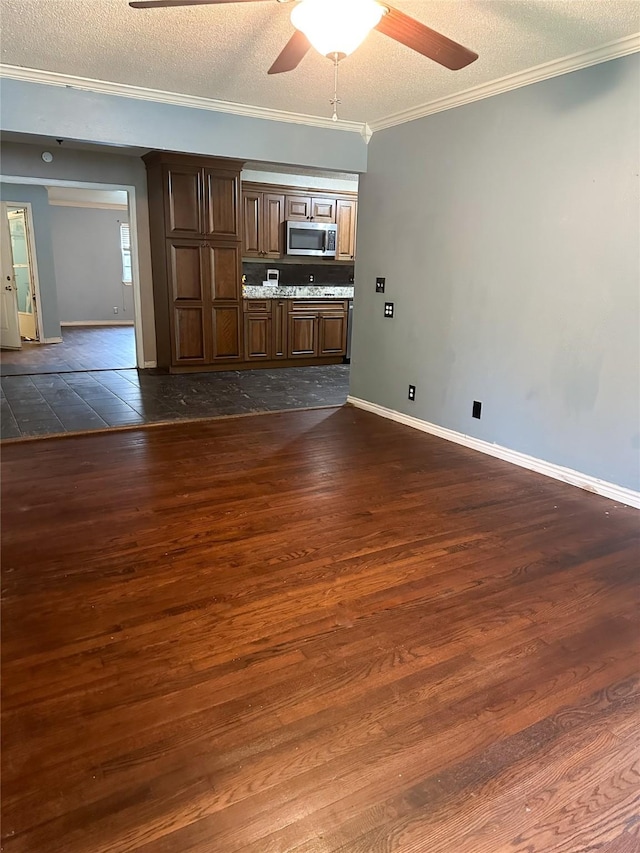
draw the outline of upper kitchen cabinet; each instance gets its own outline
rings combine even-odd
[[[354,200],[345,200],[339,199],[337,202],[337,243],[336,260],[343,261],[351,261],[355,259],[356,249],[357,202]]]
[[[236,240],[240,239],[241,230],[240,215],[240,172],[241,164],[234,161],[207,159],[206,165],[199,163],[197,157],[166,154],[155,152],[144,157],[149,173],[157,178],[158,169],[161,176],[165,227],[165,236],[172,238],[186,238],[211,237]]]
[[[294,195],[286,195],[286,220],[295,221],[314,221],[322,223],[336,223],[336,197],[329,197]]]
[[[357,199],[356,193],[323,191],[306,187],[298,189],[292,186],[243,182],[242,187],[241,221],[242,229],[242,254],[245,259],[278,259],[286,256],[285,239],[285,221],[301,222],[338,223],[338,248],[335,260],[342,262],[352,262],[355,258]]]
[[[204,214],[204,236],[235,240],[240,238],[240,178],[237,172],[225,170],[221,168],[205,168],[204,173],[204,185],[205,189],[203,210]]]
[[[281,257],[284,251],[283,243],[285,214],[285,194],[243,189],[242,198],[243,246],[243,256],[247,257],[276,259]]]

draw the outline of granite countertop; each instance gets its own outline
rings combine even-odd
[[[243,298],[254,299],[262,299],[281,298],[290,299],[325,298],[348,299],[354,298],[354,286],[309,285],[279,286],[275,287],[258,285],[243,285]]]

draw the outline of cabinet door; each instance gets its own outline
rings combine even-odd
[[[299,221],[308,221],[311,217],[311,197],[291,196],[286,196],[286,220]]]
[[[333,312],[329,313],[321,313],[319,320],[319,355],[344,355],[346,352],[346,345],[347,329],[346,316],[344,313]]]
[[[240,235],[239,207],[240,201],[239,189],[240,183],[238,174],[233,172],[226,172],[218,170],[205,169],[204,174],[206,199],[204,225],[206,235],[226,238],[239,239]]]
[[[243,244],[242,253],[244,257],[259,257],[262,251],[260,230],[262,215],[262,193],[245,191],[242,197],[243,223]]]
[[[241,297],[241,258],[238,244],[220,245],[213,245],[207,244],[206,250],[208,254],[210,288],[210,297],[212,301],[239,301]]]
[[[337,245],[336,260],[345,261],[354,260],[355,254],[357,204],[356,200],[337,200]]]
[[[199,241],[169,241],[167,248],[167,261],[170,307],[170,323],[172,339],[172,363],[177,364],[205,364],[207,359],[206,332],[206,293],[208,276],[204,251]]]
[[[244,316],[244,351],[246,360],[263,360],[271,358],[272,344],[271,338],[272,322],[271,315],[262,313],[258,314],[246,313]]]
[[[274,359],[287,358],[287,322],[288,308],[287,301],[283,300],[272,300],[272,312],[273,348],[272,353]]]
[[[163,171],[163,178],[166,195],[165,216],[166,235],[170,237],[196,237],[202,233],[203,224],[202,219],[202,206],[203,192],[202,171],[199,167],[185,166],[164,166]]]
[[[240,329],[241,309],[240,305],[214,303],[212,307],[212,325],[213,329],[212,340],[213,351],[212,356],[212,361],[236,361],[240,359],[242,350]]]
[[[336,199],[329,197],[313,197],[311,200],[311,221],[326,223],[336,223]]]
[[[261,248],[264,258],[280,258],[284,253],[285,196],[280,194],[264,193],[263,202],[263,218],[261,230],[262,244]]]
[[[288,355],[290,358],[301,357],[309,357],[318,355],[318,337],[317,332],[318,328],[317,315],[315,312],[306,314],[302,313],[290,313],[288,327]]]

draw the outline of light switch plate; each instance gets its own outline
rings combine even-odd
[[[376,280],[376,292],[379,293],[384,293],[385,291],[385,281],[386,281],[384,277],[377,277]]]

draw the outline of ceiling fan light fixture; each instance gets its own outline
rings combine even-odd
[[[305,34],[315,49],[325,56],[346,56],[353,52],[364,40],[369,33],[379,22],[385,9],[375,0],[300,0],[291,12],[291,21],[294,27]]]

